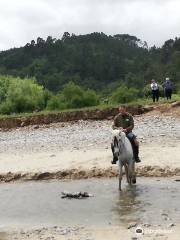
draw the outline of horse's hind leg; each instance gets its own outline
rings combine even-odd
[[[128,184],[129,182],[129,178],[128,167],[125,163],[124,168],[125,166],[125,171],[127,182]]]
[[[121,188],[122,174],[122,165],[123,164],[119,163],[119,191],[123,190]]]
[[[129,184],[132,185],[132,172],[130,168],[128,171]]]

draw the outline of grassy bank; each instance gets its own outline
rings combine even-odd
[[[111,108],[116,108],[120,105],[126,106],[130,106],[143,105],[141,106],[148,105],[157,105],[161,104],[170,103],[177,101],[180,101],[180,95],[175,95],[175,94],[171,97],[173,98],[169,101],[168,101],[164,98],[160,98],[159,102],[153,103],[151,98],[138,99],[137,101],[134,101],[130,103],[124,104],[114,104],[110,103],[106,104],[101,104],[97,106],[80,108],[69,109],[61,110],[55,110],[51,111],[49,110],[45,110],[37,112],[25,113],[16,114],[6,115],[0,115],[0,119],[18,118],[29,117],[44,115],[54,114],[63,113],[73,112],[84,111],[90,111],[101,110]]]

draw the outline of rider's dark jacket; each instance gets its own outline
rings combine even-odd
[[[121,127],[124,129],[127,129],[127,133],[131,132],[134,127],[134,121],[132,115],[128,113],[119,113],[119,114],[115,116],[112,128],[115,129],[117,129]]]

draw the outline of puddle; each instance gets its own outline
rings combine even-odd
[[[33,228],[57,226],[77,226],[75,225],[92,226],[123,225],[127,226],[131,222],[154,224],[161,224],[180,223],[180,206],[179,202],[180,196],[180,190],[179,192],[180,183],[171,178],[138,178],[138,183],[130,188],[124,181],[121,194],[118,190],[118,179],[100,179],[80,180],[64,182],[53,181],[51,182],[37,182],[0,184],[0,229],[17,228]],[[92,193],[94,197],[79,200],[77,199],[61,199],[61,191],[71,191],[69,192],[85,191]]]

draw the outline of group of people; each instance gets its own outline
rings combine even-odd
[[[171,100],[172,93],[173,89],[173,85],[172,81],[168,78],[166,78],[164,83],[162,84],[164,91],[165,97],[168,99],[166,100],[170,99]],[[152,96],[153,102],[157,101],[158,103],[159,99],[159,86],[157,82],[153,79],[152,78],[151,84]]]
[[[115,116],[112,127],[114,129],[121,129],[126,135],[126,136],[129,140],[132,146],[133,153],[135,162],[137,163],[141,162],[140,158],[139,157],[139,143],[136,136],[132,131],[134,127],[134,120],[131,114],[127,112],[125,107],[120,106],[118,110],[120,112]],[[165,97],[168,99],[166,100],[171,99],[173,89],[173,85],[172,81],[168,78],[166,78],[165,81],[162,86],[163,86]],[[158,101],[159,99],[159,87],[157,82],[153,79],[151,85],[152,94],[153,102]],[[112,143],[111,147],[113,155],[113,160],[110,162],[115,165],[118,160],[117,157],[114,153],[114,147]]]

